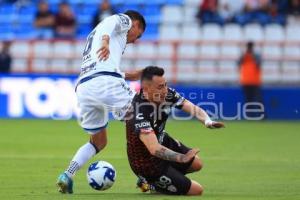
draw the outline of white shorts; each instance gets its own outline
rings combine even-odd
[[[114,118],[121,120],[130,106],[132,100],[135,94],[136,93],[132,91],[123,78],[105,75],[100,75],[78,85],[76,91],[80,112],[79,116],[79,120],[82,128],[86,130],[89,134],[93,134],[98,132],[107,126],[109,119],[109,113],[113,114]]]

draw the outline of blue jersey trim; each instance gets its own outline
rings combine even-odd
[[[96,128],[91,129],[85,128],[83,128],[84,130],[90,132],[94,132],[94,133],[106,128],[108,125],[108,124],[107,122],[104,126]]]
[[[117,77],[118,78],[122,78],[122,75],[116,72],[112,72],[102,71],[103,72],[98,72],[96,73],[81,79],[82,80],[79,80],[76,86],[75,90],[75,92],[78,86],[79,85],[83,83],[96,77],[104,75],[109,76]]]

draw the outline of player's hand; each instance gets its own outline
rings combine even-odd
[[[134,81],[139,80],[141,76],[143,70],[134,70],[136,71],[125,72],[125,80],[129,80]]]
[[[190,150],[185,154],[184,155],[184,156],[182,160],[183,163],[187,163],[187,162],[191,161],[191,159],[195,157],[199,152],[201,150],[197,149],[194,149],[196,148]]]
[[[205,126],[208,128],[213,129],[220,128],[224,128],[225,127],[224,123],[220,122],[211,121],[207,121],[206,123],[205,121]]]
[[[101,48],[97,51],[98,57],[100,61],[104,61],[108,59],[110,54],[109,45],[109,39],[102,39],[102,43]]]

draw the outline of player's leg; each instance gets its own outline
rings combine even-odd
[[[59,192],[64,193],[73,193],[73,178],[78,170],[95,155],[106,146],[107,141],[107,137],[106,128],[104,128],[90,136],[90,141],[85,144],[79,148],[74,156],[65,172],[61,174],[58,178],[57,184]]]
[[[193,161],[189,167],[186,171],[186,173],[192,173],[198,171],[200,171],[203,167],[203,163],[201,159],[196,155]]]
[[[96,107],[89,104],[85,104],[84,102],[81,102],[80,107],[81,108],[80,115],[80,120],[81,118],[80,124],[86,132],[90,134],[89,142],[86,143],[79,148],[74,156],[65,172],[60,175],[58,179],[57,184],[59,192],[64,193],[73,193],[73,178],[78,170],[96,154],[106,146],[107,140],[107,135],[106,128],[108,121],[108,112],[104,106],[100,107],[100,106]]]
[[[202,195],[202,194],[204,190],[204,188],[197,182],[193,180],[191,180],[191,185],[189,191],[188,190],[187,195]]]
[[[95,148],[98,152],[105,148],[105,147],[107,144],[107,133],[106,128],[105,128],[101,130],[95,134],[94,134],[90,136],[90,142]]]
[[[91,135],[90,137],[90,141],[80,147],[72,159],[68,168],[65,172],[70,178],[73,178],[77,171],[87,162],[95,155],[101,151],[106,145],[107,141],[107,134],[106,129],[104,126],[102,129],[98,130]]]
[[[183,174],[171,166],[168,166],[164,171],[156,180],[152,181],[151,182],[151,183],[154,187],[157,192],[165,194],[176,195],[201,195],[203,192],[203,188],[200,184],[195,181],[191,180],[188,178]]]

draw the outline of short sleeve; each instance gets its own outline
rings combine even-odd
[[[172,88],[168,88],[168,93],[166,99],[166,101],[171,103],[171,106],[174,106],[176,108],[181,109],[183,105],[183,103],[185,100],[185,98],[180,95],[176,90]]]

